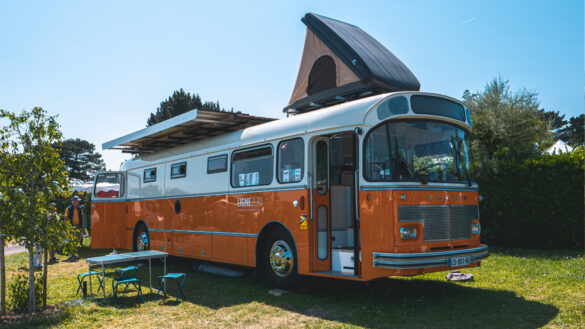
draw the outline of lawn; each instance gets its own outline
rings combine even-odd
[[[106,279],[109,298],[105,301],[88,301],[80,306],[68,307],[51,319],[13,323],[7,327],[109,328],[128,327],[151,327],[168,328],[201,327],[384,327],[411,328],[527,328],[548,327],[552,328],[583,327],[585,300],[584,285],[585,279],[583,254],[569,251],[544,251],[513,249],[494,249],[490,258],[482,263],[482,267],[466,270],[475,276],[475,282],[453,283],[444,281],[445,272],[407,278],[390,278],[367,283],[358,283],[341,280],[308,278],[298,291],[278,297],[270,295],[264,283],[254,280],[249,271],[240,279],[227,278],[193,271],[194,261],[176,258],[169,258],[169,272],[186,272],[188,276],[185,287],[186,301],[178,304],[171,298],[155,303],[147,288],[143,288],[146,305],[137,303],[135,290],[131,289],[120,298],[118,308],[112,305],[110,280]],[[49,304],[60,304],[75,299],[76,280],[74,275],[88,269],[83,259],[73,263],[63,262],[49,267]],[[26,264],[26,253],[6,257],[9,277]],[[88,257],[105,254],[106,250],[91,250],[84,248],[81,256]],[[148,267],[138,270],[144,282],[148,282]],[[159,273],[161,268],[153,262],[153,273]]]

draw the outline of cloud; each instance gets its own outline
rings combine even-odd
[[[478,18],[475,17],[472,17],[459,23],[453,26],[452,28],[457,28],[474,21]]]

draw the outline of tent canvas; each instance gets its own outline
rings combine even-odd
[[[307,26],[304,48],[296,81],[290,101],[284,112],[293,113],[300,113],[348,100],[385,92],[396,91],[416,91],[420,89],[420,84],[412,72],[394,55],[380,43],[360,28],[354,25],[311,13],[307,13],[301,21]]]
[[[550,147],[543,153],[547,154],[554,155],[554,154],[569,153],[573,151],[573,148],[562,140],[558,140]]]

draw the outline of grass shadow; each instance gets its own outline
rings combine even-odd
[[[215,309],[254,302],[269,305],[304,315],[364,327],[398,327],[468,328],[474,326],[485,328],[540,328],[550,321],[558,314],[559,309],[550,305],[527,300],[510,291],[502,290],[483,289],[469,286],[464,283],[453,283],[433,280],[413,279],[407,280],[396,278],[381,279],[366,283],[324,278],[304,278],[301,288],[292,293],[277,298],[268,294],[269,287],[261,281],[252,279],[250,273],[239,279],[226,278],[186,270],[179,260],[176,265],[169,266],[169,271],[186,272],[188,276],[184,289],[187,302]],[[177,298],[171,292],[168,298]]]
[[[177,289],[172,282],[166,300],[162,294],[157,302],[160,306],[176,306],[184,302],[216,310],[228,307],[253,303],[271,306],[305,316],[368,328],[388,327],[411,328],[468,328],[472,326],[486,328],[538,328],[544,326],[559,313],[559,309],[551,305],[524,299],[512,291],[480,288],[473,284],[413,278],[409,279],[396,278],[382,279],[366,283],[324,278],[304,278],[302,286],[292,293],[277,297],[268,294],[269,287],[261,280],[253,279],[250,270],[241,278],[228,278],[194,271],[196,262],[190,259],[168,257],[167,272],[182,272],[188,274],[184,289],[185,301],[176,302]],[[143,303],[137,298],[136,290],[130,287],[127,292],[119,294],[117,308],[125,309],[141,308]],[[156,290],[150,293],[148,287],[148,266],[142,266],[136,275],[142,280],[144,298],[147,303],[154,301]],[[98,302],[98,306],[109,307],[114,306],[110,280],[115,276],[113,266],[106,271],[106,299]],[[112,250],[92,250],[88,248],[80,248],[81,261],[85,263],[85,258],[105,255]],[[152,261],[153,288],[157,288],[156,276],[162,274],[162,265],[157,261]],[[50,321],[52,326],[67,318],[66,314]],[[121,268],[129,264],[117,264]],[[240,312],[255,312],[244,310]],[[33,324],[38,327],[39,322]]]

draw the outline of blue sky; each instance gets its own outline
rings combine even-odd
[[[421,82],[421,90],[440,93],[459,98],[465,89],[480,90],[490,80],[499,75],[510,81],[512,88],[525,88],[538,93],[543,108],[560,111],[570,117],[584,112],[584,10],[582,1],[274,1],[122,1],[0,1],[0,108],[17,111],[39,105],[58,116],[65,137],[86,139],[94,143],[103,155],[109,169],[116,169],[126,157],[117,151],[101,151],[101,143],[145,127],[146,118],[172,91],[180,88],[200,94],[204,100],[219,100],[223,107],[263,116],[283,117],[282,108],[287,104],[295,81],[306,29],[299,19],[309,11],[358,25],[382,43],[409,67]]]

